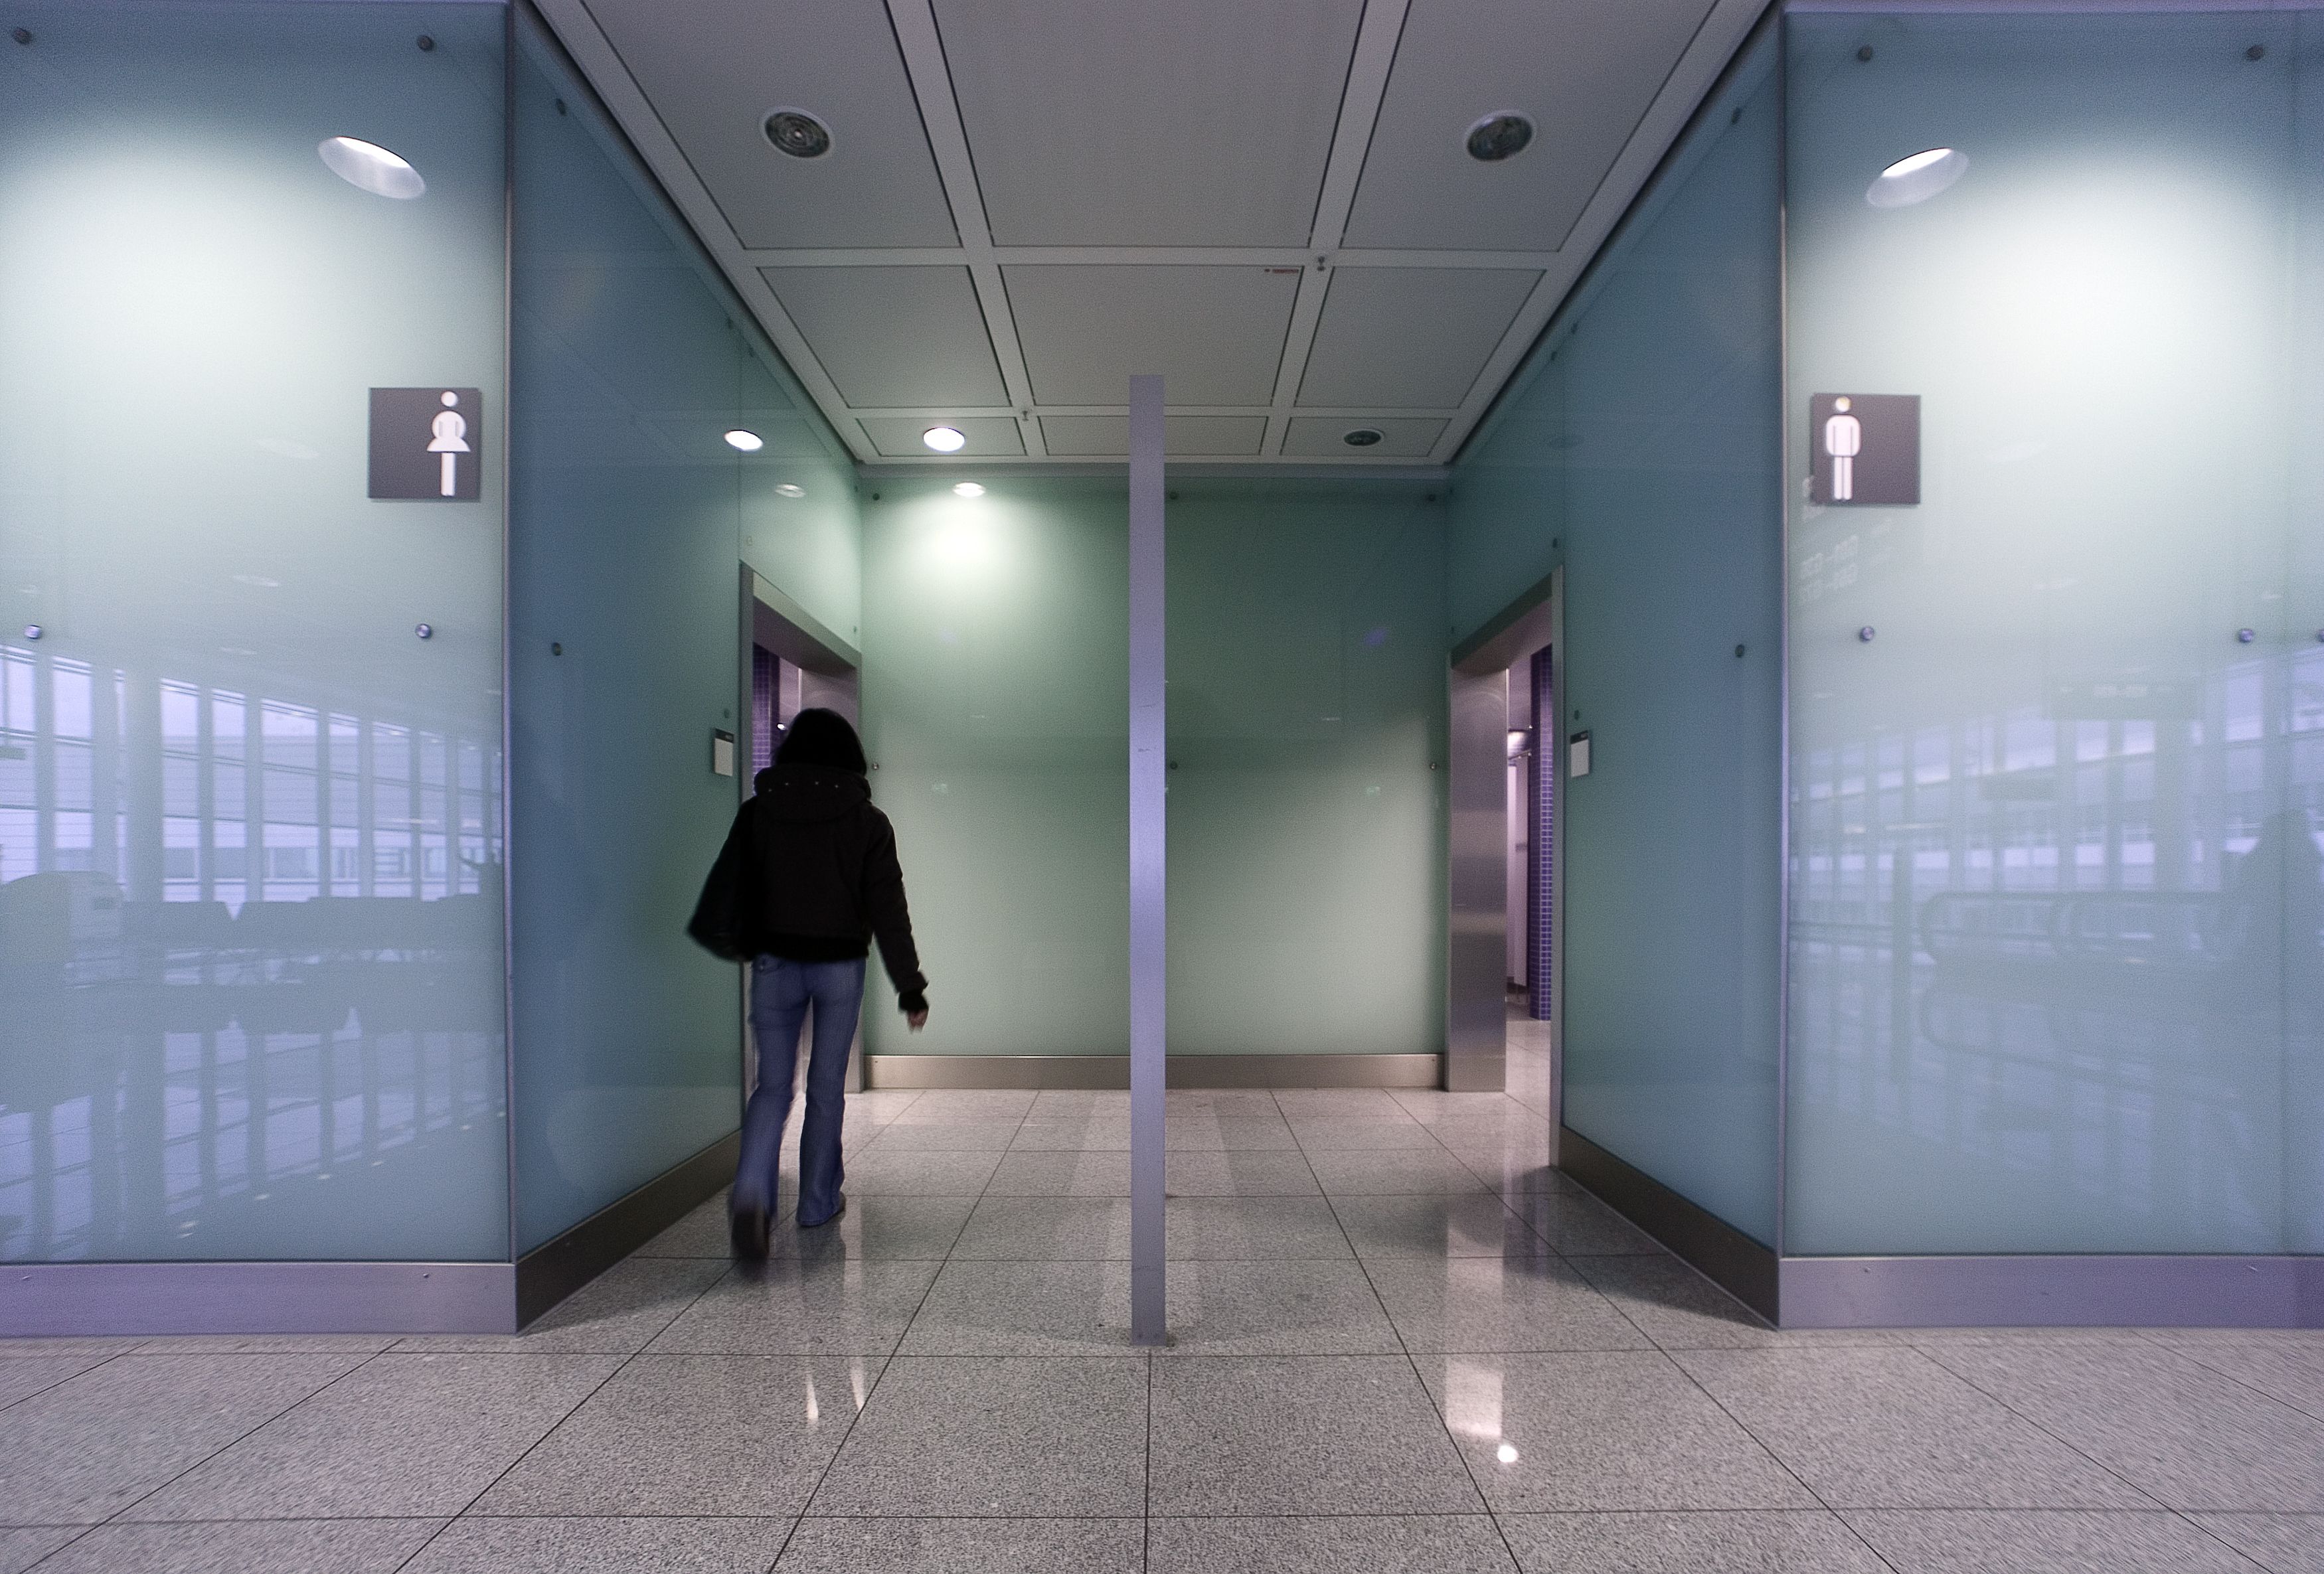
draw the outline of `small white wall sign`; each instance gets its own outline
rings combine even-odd
[[[473,388],[374,388],[370,391],[370,455],[368,494],[371,498],[443,502],[476,500],[481,494],[483,413],[480,390]]]
[[[1572,734],[1568,741],[1569,760],[1568,778],[1586,777],[1591,772],[1591,734],[1585,731]]]

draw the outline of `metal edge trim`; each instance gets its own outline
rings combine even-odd
[[[1784,1258],[1780,1265],[1781,1303],[1786,1328],[1963,1327],[2011,1326],[2324,1328],[2324,1256],[2158,1256],[2117,1255]]]
[[[1559,1127],[1559,1168],[1769,1323],[1779,1322],[1782,1264],[1772,1249],[1600,1146],[1570,1127]]]
[[[509,1262],[240,1262],[15,1264],[0,1270],[0,1337],[151,1337],[209,1334],[397,1334],[509,1333],[515,1330],[516,1266]]]
[[[1250,481],[1444,483],[1452,477],[1450,466],[1209,463],[1187,456],[1168,456],[1166,462],[1174,472],[1172,484],[1220,480]],[[965,466],[978,466],[976,473],[989,479],[1075,479],[1127,482],[1127,459],[1079,463],[1061,460],[1025,461],[988,456],[975,459],[879,463],[858,461],[853,467],[860,481],[867,483],[919,480],[949,483]]]
[[[514,792],[512,691],[514,637],[512,623],[515,367],[514,354],[517,144],[517,80],[521,6],[509,4],[503,12],[503,251],[501,409],[498,431],[501,452],[501,749],[500,771],[503,949],[503,1108],[502,1130],[506,1175],[504,1252],[512,1262],[517,1253],[520,1204],[516,1121],[517,1088],[515,1010],[516,999],[513,851]],[[539,23],[526,5],[522,16]]]
[[[1434,1089],[1439,1085],[1443,1058],[1440,1054],[1182,1054],[1168,1056],[1166,1085],[1175,1088],[1370,1088]],[[865,1054],[865,1086],[881,1090],[1076,1089],[1126,1090],[1130,1084],[1128,1055],[959,1055]]]
[[[1780,1258],[1787,1241],[1792,952],[1790,926],[1792,908],[1792,685],[1790,589],[1791,507],[1789,422],[1792,385],[1790,361],[1790,286],[1788,260],[1789,41],[1787,19],[1781,13],[1761,23],[1774,28],[1776,134],[1776,205],[1777,419],[1775,424],[1777,506],[1777,744],[1778,750],[1776,964],[1776,1026],[1773,1158],[1775,1250]]]
[[[831,657],[850,670],[860,671],[862,666],[862,651],[822,622],[783,589],[743,560],[750,575],[750,594],[815,644],[823,648]]]
[[[521,1256],[515,1264],[514,1308],[519,1329],[530,1323],[720,1192],[732,1177],[740,1155],[740,1131],[718,1139],[659,1175]]]

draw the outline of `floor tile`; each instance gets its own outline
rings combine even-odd
[[[1124,1199],[985,1198],[977,1203],[951,1253],[954,1259],[1019,1260],[1128,1260],[1130,1246],[1130,1204]]]
[[[1275,1089],[1273,1098],[1281,1113],[1295,1123],[1304,1119],[1392,1120],[1411,1118],[1387,1090],[1371,1089]]]
[[[139,1354],[375,1354],[392,1347],[400,1337],[392,1334],[213,1334],[155,1337],[138,1345]]]
[[[1027,1119],[1046,1120],[1072,1118],[1106,1117],[1128,1119],[1131,1094],[1125,1089],[1044,1089],[1036,1092]]]
[[[1206,1117],[1218,1119],[1281,1120],[1289,1109],[1273,1092],[1266,1090],[1190,1089],[1168,1091],[1166,1094],[1166,1119],[1173,1121],[1190,1117]]]
[[[2250,1563],[2233,1549],[2177,1515],[2161,1512],[1852,1510],[1846,1520],[1898,1574],[1984,1574],[1989,1570],[2024,1570],[2028,1574],[2250,1574]]]
[[[1513,1118],[1521,1111],[1506,1094],[1499,1092],[1451,1092],[1435,1090],[1391,1090],[1390,1098],[1414,1119],[1431,1124],[1489,1121]]]
[[[2181,1356],[2268,1395],[2314,1417],[2324,1418],[2324,1342],[2308,1346],[2274,1342],[2218,1340],[2180,1345]],[[6,1376],[5,1367],[0,1367],[0,1380]]]
[[[896,1353],[908,1357],[1144,1355],[1129,1341],[1129,1266],[1127,1262],[976,1260],[956,1258],[944,1265]]]
[[[1145,1509],[1148,1362],[1132,1358],[907,1358],[893,1360],[812,1502],[817,1515],[1138,1515]]]
[[[648,1345],[728,1271],[727,1264],[708,1257],[659,1258],[632,1257],[617,1264],[516,1335],[442,1335],[409,1337],[394,1346],[398,1352],[446,1351],[630,1354]]]
[[[452,1514],[459,1512],[594,1390],[620,1363],[613,1358],[577,1355],[389,1355],[376,1357],[336,1384],[211,1459],[133,1509],[126,1517],[143,1521]],[[235,1361],[326,1358],[234,1357]]]
[[[1028,1196],[1041,1197],[1127,1197],[1130,1192],[1130,1155],[1128,1151],[1013,1151],[1003,1155],[983,1193],[990,1197]]]
[[[1502,1193],[1510,1207],[1555,1249],[1565,1256],[1664,1255],[1665,1247],[1597,1198],[1573,1190],[1524,1194],[1504,1190]]]
[[[1514,1574],[1515,1565],[1491,1518],[1478,1514],[1417,1516],[1366,1515],[1340,1517],[1163,1518],[1151,1521],[1147,1574]]]
[[[891,1124],[905,1125],[1022,1120],[1031,1109],[1037,1093],[1031,1090],[930,1090],[897,1113]]]
[[[1487,1189],[1482,1182],[1456,1159],[1443,1151],[1399,1150],[1309,1150],[1308,1159],[1323,1189],[1332,1195],[1441,1194],[1480,1192]]]
[[[1430,1128],[1408,1118],[1366,1120],[1328,1119],[1302,1119],[1288,1126],[1300,1146],[1309,1153],[1368,1152],[1406,1150],[1440,1153],[1443,1150]]]
[[[1367,1265],[1370,1278],[1406,1347],[1416,1355],[1425,1352],[1566,1351],[1651,1348],[1650,1341],[1562,1259],[1545,1255],[1533,1257],[1477,1257],[1443,1260],[1383,1259]]]
[[[1450,1429],[1496,1513],[1603,1509],[1766,1509],[1817,1506],[1815,1500],[1746,1431],[1659,1352],[1449,1356],[1421,1358],[1420,1367]]]
[[[1297,1151],[1299,1145],[1290,1126],[1279,1117],[1262,1118],[1179,1118],[1166,1122],[1166,1148],[1174,1152],[1245,1151]]]
[[[1498,1196],[1469,1194],[1445,1196],[1333,1197],[1331,1205],[1360,1258],[1434,1258],[1541,1255],[1549,1248]]]
[[[443,1524],[437,1519],[355,1519],[348,1520],[284,1520],[196,1524],[112,1524],[97,1527],[41,1566],[42,1574],[394,1574]]]
[[[2273,1574],[2324,1574],[2324,1515],[2249,1514],[2198,1514],[2186,1516],[2210,1534],[2234,1547]]]
[[[638,1249],[633,1256],[642,1257],[707,1257],[724,1259],[732,1255],[726,1195],[723,1192],[695,1208]]]
[[[51,1388],[100,1364],[106,1358],[96,1355],[61,1356],[21,1358],[0,1362],[0,1410]]]
[[[774,1574],[982,1574],[1003,1569],[1011,1574],[1139,1574],[1146,1530],[1141,1520],[1021,1518],[810,1519],[801,1521]]]
[[[2324,1511],[2324,1423],[2172,1351],[2152,1346],[1957,1346],[1927,1347],[1933,1359],[2119,1474],[2170,1507],[2194,1510]]]
[[[1009,1145],[1010,1152],[1087,1153],[1128,1153],[1131,1145],[1130,1122],[1126,1119],[1045,1119],[1036,1117],[1013,1128]]]
[[[665,1355],[650,1352],[633,1358],[484,1494],[473,1512],[480,1515],[781,1515],[799,1513],[881,1373],[881,1362],[869,1358]]]
[[[845,1094],[844,1106],[850,1126],[860,1119],[873,1126],[881,1126],[892,1122],[897,1116],[924,1096],[924,1091],[907,1089],[867,1089]]]
[[[116,1358],[0,1412],[0,1517],[32,1524],[90,1523],[105,1520],[357,1367],[364,1358],[346,1355],[235,1356],[125,1356]]]
[[[897,1123],[882,1129],[864,1148],[865,1155],[887,1155],[900,1153],[968,1151],[1001,1151],[1010,1148],[1019,1128],[1016,1120],[1001,1120],[924,1124]]]
[[[835,1220],[812,1229],[799,1229],[793,1220],[779,1223],[770,1233],[770,1254],[774,1258],[809,1261],[942,1259],[949,1253],[977,1203],[973,1197],[850,1197],[845,1210]]]
[[[1674,1359],[1833,1507],[1991,1508],[2148,1508],[2153,1502],[1915,1350],[1902,1348],[1837,1347],[1775,1351],[1702,1350],[1675,1352]]]
[[[737,1265],[665,1329],[648,1348],[655,1354],[886,1356],[894,1350],[941,1266],[927,1260],[869,1260],[819,1262],[776,1259],[762,1264]]]
[[[1173,1259],[1249,1259],[1352,1256],[1347,1239],[1324,1197],[1172,1199],[1167,1205],[1167,1253]]]
[[[151,1340],[134,1338],[27,1337],[23,1338],[0,1338],[0,1359],[14,1358],[52,1358],[63,1356],[88,1356],[97,1358],[134,1352]]]
[[[764,1574],[794,1523],[790,1518],[467,1518],[454,1522],[410,1564],[404,1574]]]
[[[1337,1260],[1213,1261],[1175,1262],[1166,1276],[1166,1319],[1173,1341],[1168,1356],[1266,1356],[1394,1354],[1403,1348],[1363,1268],[1352,1261]]]
[[[87,1533],[87,1527],[76,1525],[0,1529],[0,1574],[23,1574],[51,1552]]]
[[[1170,1515],[1332,1514],[1462,1514],[1483,1506],[1409,1362],[1400,1357],[1343,1357],[1169,1358],[1154,1364],[1149,1475],[1151,1513]]]
[[[1221,1150],[1175,1151],[1166,1155],[1166,1190],[1171,1197],[1251,1197],[1321,1196],[1320,1189],[1305,1155],[1296,1150]]]
[[[1583,1570],[1621,1574],[1888,1574],[1884,1564],[1839,1518],[1822,1510],[1766,1512],[1604,1513],[1500,1515],[1499,1523],[1525,1574],[1578,1574]]]
[[[843,1187],[852,1201],[858,1197],[934,1195],[973,1197],[982,1191],[1005,1155],[998,1151],[952,1151],[883,1154],[874,1149],[847,1165]]]
[[[1487,1185],[1506,1196],[1586,1196],[1586,1191],[1560,1170],[1540,1157],[1529,1155],[1513,1155],[1502,1149],[1466,1146],[1448,1150]]]
[[[1683,1262],[1667,1255],[1598,1256],[1576,1255],[1566,1259],[1653,1341],[1667,1349],[1717,1348],[1782,1348],[1817,1344],[1894,1344],[1897,1337],[1886,1330],[1777,1330]]]

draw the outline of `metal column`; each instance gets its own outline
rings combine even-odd
[[[1131,1336],[1137,1345],[1166,1343],[1165,1225],[1166,947],[1165,914],[1165,595],[1164,389],[1161,376],[1138,375],[1130,379],[1129,657],[1130,738],[1130,940],[1131,1128]]]

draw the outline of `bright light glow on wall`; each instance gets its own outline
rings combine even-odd
[[[965,446],[966,438],[958,429],[946,426],[936,426],[927,429],[923,435],[923,441],[927,447],[937,452],[947,453],[956,452]]]
[[[776,485],[773,489],[777,494],[788,499],[801,499],[807,495],[805,488],[796,483],[783,483]]]
[[[963,482],[955,484],[952,490],[955,495],[964,498],[975,498],[984,495],[986,490],[982,484],[973,482]]]
[[[333,172],[357,188],[379,196],[398,199],[416,198],[426,191],[426,182],[411,164],[389,150],[368,142],[346,136],[332,136],[318,143],[318,155]]]
[[[1876,207],[1898,207],[1923,202],[1944,191],[1960,179],[1968,168],[1968,156],[1948,146],[1925,150],[1888,165],[1867,189],[1866,201]]]
[[[745,429],[737,428],[726,431],[724,435],[724,440],[731,446],[742,453],[755,453],[764,446],[763,439],[754,433]]]

